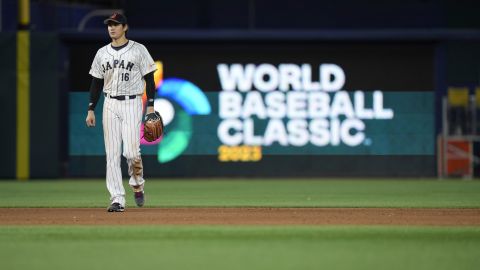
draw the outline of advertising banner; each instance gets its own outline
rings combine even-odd
[[[151,167],[150,173],[160,176],[239,176],[255,174],[259,176],[297,176],[433,175],[435,171],[433,64],[433,47],[427,44],[236,44],[193,44],[145,44],[158,64],[155,76],[157,91],[155,107],[162,115],[166,124],[166,134],[158,141],[151,143],[142,140],[142,153]],[[81,165],[89,160],[104,160],[103,132],[101,126],[102,101],[96,109],[98,122],[96,129],[85,128],[85,109],[88,102],[89,60],[78,55],[94,55],[97,48],[91,45],[71,48],[71,88],[69,106],[69,151],[72,175],[82,175]],[[289,170],[274,168],[288,164]],[[189,165],[188,172],[182,169]],[[382,167],[377,164],[390,164]],[[350,168],[348,172],[341,168]]]

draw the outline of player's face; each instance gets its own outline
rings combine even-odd
[[[128,26],[127,25],[123,26],[124,25],[112,22],[109,22],[108,25],[108,30],[109,36],[113,39],[118,39],[124,36]]]

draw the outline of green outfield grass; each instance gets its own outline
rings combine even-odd
[[[224,207],[250,206],[255,207],[263,206],[274,207],[452,207],[475,208],[480,207],[480,181],[444,180],[333,180],[315,180],[311,179],[285,180],[186,180],[151,180],[146,184],[147,200],[147,207],[201,207],[205,206]],[[109,202],[104,180],[52,180],[48,181],[34,180],[25,182],[9,181],[0,181],[0,207],[106,207]],[[125,181],[128,196],[127,205],[133,205],[132,194]]]
[[[99,269],[132,270],[165,269],[179,270],[188,269],[222,270],[259,269],[265,270],[300,269],[359,269],[372,270],[379,269],[464,270],[477,269],[480,265],[480,227],[441,227],[427,226],[421,227],[347,226],[110,226],[0,226],[0,268],[9,270],[26,269],[50,270],[55,269],[92,270]],[[149,181],[146,187],[148,207],[200,207],[204,206],[225,207],[247,206],[256,207],[266,206],[271,207],[453,207],[480,208],[480,181],[396,180],[291,180],[183,180]],[[0,181],[0,207],[106,207],[109,202],[104,180],[76,180],[30,181],[26,182]],[[129,190],[128,203],[133,206],[132,196]]]
[[[274,270],[289,269],[366,269],[394,269],[458,270],[477,269],[480,264],[480,228],[437,228],[370,227],[227,227],[180,226],[176,227],[6,227],[0,228],[0,255],[2,269],[69,269],[74,270],[117,269],[141,270],[154,269],[198,269],[219,270],[270,269]]]

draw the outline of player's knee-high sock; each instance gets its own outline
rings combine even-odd
[[[139,156],[138,158],[128,159],[127,158],[128,168],[128,172],[130,176],[129,185],[132,186],[139,186],[143,185],[145,181],[143,177],[143,165],[142,160]]]

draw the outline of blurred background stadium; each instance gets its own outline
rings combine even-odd
[[[104,177],[105,169],[101,124],[94,129],[87,129],[84,123],[90,82],[89,67],[97,49],[110,42],[102,20],[114,11],[122,12],[129,18],[129,38],[145,44],[161,69],[156,75],[158,91],[156,105],[168,120],[167,133],[160,143],[142,146],[147,177],[477,177],[480,173],[479,157],[480,110],[480,1],[427,0],[354,1],[220,0],[134,1],[119,0],[75,1],[33,1],[0,0],[1,83],[0,102],[2,116],[0,179]],[[97,118],[102,114],[100,105],[96,110]]]

